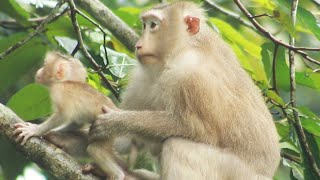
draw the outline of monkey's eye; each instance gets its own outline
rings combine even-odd
[[[157,23],[153,21],[152,21],[150,25],[151,29],[154,29],[157,25]]]
[[[147,28],[146,27],[146,24],[144,22],[143,24],[143,29]]]

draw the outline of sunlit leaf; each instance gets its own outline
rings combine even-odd
[[[108,48],[107,49],[107,56],[109,61],[109,65],[110,69],[109,69],[114,76],[121,78],[125,77],[128,73],[130,69],[136,65],[136,61],[125,54],[121,53],[119,53]],[[102,45],[100,48],[100,56],[104,59],[104,63],[107,64],[104,48]]]
[[[255,44],[251,41],[247,39],[240,33],[230,25],[227,23],[219,19],[215,18],[210,18],[209,20],[218,28],[221,35],[228,41],[238,57],[243,67],[247,70],[252,73],[253,78],[257,81],[267,84],[266,81],[266,76],[263,70],[263,65],[262,63],[260,54],[261,48]]]
[[[285,103],[282,98],[273,91],[269,90],[267,90],[266,94],[268,97],[269,98],[275,102],[280,105],[285,106]]]
[[[109,95],[110,93],[110,91],[103,86],[101,81],[99,75],[95,73],[90,73],[89,71],[88,76],[88,84],[90,85],[99,91],[106,95]]]

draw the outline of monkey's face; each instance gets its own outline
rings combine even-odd
[[[48,68],[46,64],[38,70],[35,76],[35,79],[36,83],[41,83],[39,84],[48,85],[55,81],[54,80],[52,69],[50,67]]]
[[[143,31],[143,33],[136,45],[136,55],[139,60],[142,64],[151,64],[160,63],[163,58],[164,51],[163,53],[163,51],[164,47],[162,46],[164,37],[161,35],[163,35],[163,31],[165,24],[162,20],[162,17],[156,15],[152,13],[146,13],[142,15]]]
[[[48,59],[48,57],[45,61],[44,65],[38,70],[36,74],[35,79],[36,82],[47,86],[53,83],[63,81],[67,79],[69,73],[68,72],[70,68],[68,63],[63,60],[55,59]]]
[[[172,55],[179,54],[181,50],[182,50],[189,45],[190,38],[198,33],[200,29],[200,21],[198,17],[194,16],[186,15],[182,12],[178,12],[176,9],[169,7],[166,10],[166,5],[154,8],[142,14],[141,16],[143,27],[143,33],[136,45],[136,53],[137,57],[142,64],[162,64],[171,59],[166,59],[166,57],[171,57]]]

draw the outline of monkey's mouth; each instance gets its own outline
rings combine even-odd
[[[157,57],[153,54],[137,54],[137,58],[140,60],[152,58],[156,58]]]

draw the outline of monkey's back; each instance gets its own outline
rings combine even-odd
[[[80,119],[74,122],[85,123],[90,123],[95,120],[98,115],[103,113],[102,108],[103,106],[107,106],[112,109],[116,107],[110,99],[106,96],[89,85],[85,83],[74,81],[64,81],[53,84],[50,88],[50,92],[51,98],[55,107],[53,108],[58,108],[60,112],[65,114],[66,118],[74,120],[75,119]]]

